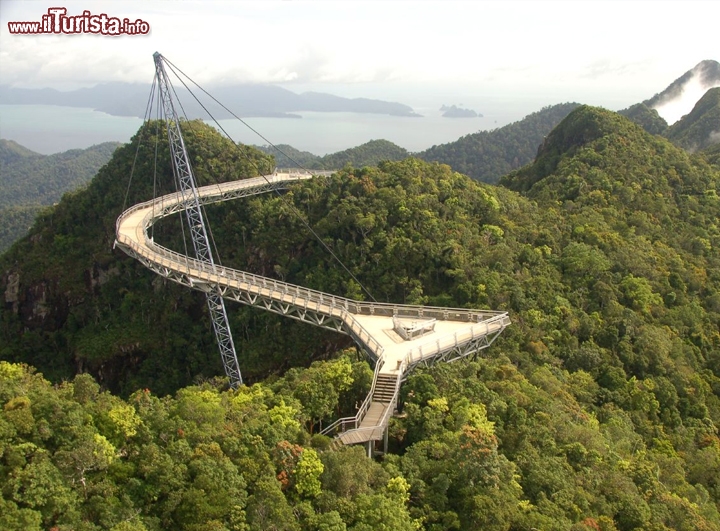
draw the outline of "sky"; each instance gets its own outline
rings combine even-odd
[[[400,1],[333,1],[269,0],[257,1],[179,0],[109,1],[96,0],[81,2],[0,0],[0,83],[18,87],[70,89],[111,81],[151,83],[154,72],[152,53],[159,51],[202,85],[242,82],[276,83],[298,92],[310,89],[346,96],[388,99],[416,106],[455,93],[454,104],[481,95],[510,98],[522,97],[555,103],[569,101],[602,105],[615,110],[650,97],[704,59],[720,60],[717,32],[720,4],[717,0],[653,1],[570,1]],[[148,35],[15,35],[9,33],[8,22],[41,21],[51,7],[66,7],[68,15],[92,14],[146,21],[150,28]]]

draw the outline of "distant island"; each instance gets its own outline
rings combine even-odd
[[[400,103],[364,98],[346,98],[324,93],[310,92],[299,94],[277,86],[268,85],[238,84],[208,88],[211,94],[241,117],[265,117],[302,118],[297,112],[345,112],[386,115],[404,117],[421,117],[410,106]],[[115,116],[143,117],[151,85],[116,82],[97,85],[91,88],[84,88],[66,92],[48,88],[42,89],[29,89],[0,85],[0,101],[8,105],[36,104],[91,108]],[[208,117],[185,89],[177,87],[177,92],[183,104],[184,111],[189,119]],[[217,119],[231,118],[231,113],[204,98],[204,104]]]
[[[471,109],[467,109],[459,107],[455,105],[448,106],[443,104],[440,109],[443,113],[442,117],[455,118],[470,118],[483,117],[483,115]]]

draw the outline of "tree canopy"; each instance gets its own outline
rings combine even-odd
[[[0,462],[4,529],[261,529],[596,530],[611,531],[720,530],[720,201],[720,170],[705,153],[689,154],[616,113],[583,105],[570,113],[545,139],[534,162],[504,177],[499,187],[477,182],[445,165],[412,158],[359,168],[348,166],[330,177],[297,184],[281,198],[267,194],[206,209],[224,263],[341,295],[364,296],[287,207],[292,204],[378,300],[508,310],[513,323],[480,358],[415,371],[402,388],[401,414],[390,422],[390,453],[379,462],[367,459],[362,448],[337,448],[317,430],[333,419],[349,413],[370,387],[370,367],[351,349],[349,339],[250,308],[229,307],[243,371],[253,385],[227,390],[200,295],[164,282],[110,247],[135,147],[123,147],[85,190],[67,196],[0,260],[0,358],[13,363],[0,363]],[[201,123],[184,124],[192,160],[203,183],[253,174],[275,162],[251,148],[233,146]],[[139,148],[143,174],[152,175],[155,124],[149,124]],[[156,240],[182,250],[177,220],[168,219],[156,228]],[[134,188],[129,203],[150,197],[153,185],[147,178]]]

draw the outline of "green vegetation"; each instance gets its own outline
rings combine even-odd
[[[630,119],[639,125],[649,133],[658,135],[662,134],[667,130],[668,126],[667,122],[661,117],[656,110],[649,107],[643,103],[639,103],[619,112],[619,114],[623,115]]]
[[[718,142],[705,149],[701,152],[706,158],[708,162],[717,166],[720,166],[720,142]]]
[[[277,167],[282,168],[295,168],[299,167],[306,168],[319,169],[319,162],[320,157],[309,152],[299,150],[287,144],[280,144],[274,147],[269,145],[261,146],[252,146],[264,153],[274,156]]]
[[[2,177],[0,184],[0,252],[4,251],[15,241],[26,234],[35,216],[43,206],[51,205],[60,200],[62,194],[85,185],[110,158],[119,144],[115,142],[108,142],[85,149],[76,149],[47,156],[36,153],[12,141],[0,139],[0,173]]]
[[[348,164],[356,167],[375,166],[383,161],[392,161],[401,160],[408,157],[409,153],[404,149],[387,140],[372,140],[357,147],[321,157],[321,163],[323,168],[338,169],[343,167]]]
[[[390,423],[391,452],[378,463],[367,459],[360,448],[333,449],[318,427],[350,411],[371,385],[370,367],[347,347],[349,339],[250,308],[228,306],[245,377],[256,384],[234,391],[225,390],[201,295],[166,283],[110,247],[135,148],[123,146],[87,189],[67,196],[0,260],[0,359],[32,364],[58,386],[52,386],[23,365],[0,364],[0,521],[7,529],[218,529],[368,530],[372,529],[620,531],[720,530],[720,168],[708,162],[712,152],[691,155],[614,112],[583,106],[572,111],[543,141],[534,163],[503,177],[500,188],[477,182],[444,165],[411,158],[361,168],[345,167],[333,177],[298,184],[285,195],[379,301],[507,309],[514,323],[481,358],[416,371],[403,387],[402,414]],[[277,196],[268,195],[207,207],[223,263],[342,295],[363,296]],[[233,146],[205,125],[185,123],[186,141],[201,182],[250,175],[274,162],[253,149]],[[151,196],[155,123],[145,128],[130,203]],[[184,247],[174,219],[157,226],[155,239],[180,250]],[[168,162],[162,162],[160,188],[170,188]],[[168,161],[167,144],[159,143],[159,161]]]
[[[29,231],[32,226],[37,215],[43,207],[38,205],[25,205],[0,208],[0,253],[7,249],[16,241]]]
[[[329,170],[335,170],[348,165],[357,167],[374,166],[383,161],[392,161],[401,160],[409,156],[408,151],[387,140],[372,140],[364,144],[339,152],[319,157],[308,152],[300,151],[288,145],[282,145],[278,146],[282,153],[270,146],[258,147],[261,151],[275,157],[278,167],[285,168],[301,167],[310,169]]]
[[[448,164],[455,170],[481,182],[496,183],[500,177],[531,162],[536,154],[538,146],[549,132],[579,104],[576,103],[566,103],[547,107],[519,121],[491,131],[483,131],[465,136],[454,142],[431,147],[417,155],[420,159]]]
[[[167,286],[137,262],[112,249],[116,219],[123,207],[151,198],[153,194],[157,133],[162,139],[158,146],[157,193],[173,190],[169,151],[164,130],[155,121],[145,125],[138,134],[142,139],[129,196],[125,198],[137,148],[137,141],[120,147],[87,188],[66,194],[57,206],[43,211],[29,234],[0,257],[1,284],[4,303],[0,311],[0,359],[26,362],[42,369],[45,376],[55,381],[86,371],[91,371],[106,388],[127,394],[145,386],[162,395],[192,382],[195,376],[212,375],[221,371],[206,318],[202,296],[176,286]],[[213,129],[198,122],[185,123],[184,131],[198,179],[204,184],[257,174],[257,167],[267,171],[273,166],[272,161],[251,148],[239,147],[224,139]],[[169,239],[181,237],[177,223]]]

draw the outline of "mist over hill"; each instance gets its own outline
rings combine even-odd
[[[648,107],[654,109],[671,125],[690,112],[696,103],[707,90],[720,86],[720,63],[713,60],[703,60],[672,83],[664,90],[651,98],[643,102]]]
[[[686,115],[680,120],[669,127],[665,134],[672,142],[690,151],[695,151],[704,149],[720,142],[720,87],[708,90],[696,104],[691,112]]]

